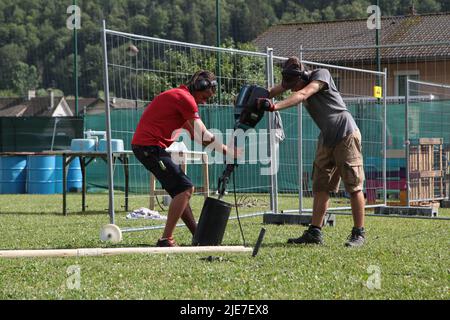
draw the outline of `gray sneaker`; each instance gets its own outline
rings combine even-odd
[[[309,229],[305,230],[303,234],[303,235],[298,238],[290,238],[287,243],[292,244],[323,244],[323,238],[322,233],[320,229],[314,228],[309,227]]]
[[[359,229],[354,227],[346,243],[345,244],[346,247],[359,247],[363,245],[364,245],[365,239],[365,232],[364,228]]]

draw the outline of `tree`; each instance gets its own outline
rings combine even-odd
[[[441,2],[442,7],[442,11],[445,12],[449,12],[450,10],[450,1],[445,1]]]
[[[39,77],[36,66],[29,66],[25,63],[19,61],[13,68],[12,80],[13,88],[19,95],[25,95],[29,90],[36,89],[39,84]]]
[[[130,16],[131,17],[132,17],[139,14],[144,14],[145,12],[145,1],[139,0],[128,0],[128,12]]]
[[[367,8],[370,4],[369,2],[363,1],[355,1],[357,0],[353,1],[349,4],[342,5],[337,7],[336,10],[336,18],[339,19],[345,19],[366,18],[367,16]]]
[[[0,89],[12,89],[13,87],[12,81],[14,69],[16,65],[20,62],[25,60],[26,56],[26,49],[16,44],[9,44],[0,48],[0,75],[1,73],[0,82]]]
[[[172,8],[169,12],[170,21],[168,26],[169,32],[169,38],[180,41],[183,40],[184,36],[184,32],[183,28],[182,19],[184,17],[184,13],[180,6],[177,4],[173,4]]]
[[[331,6],[327,6],[326,8],[322,10],[322,15],[323,19],[322,20],[328,21],[335,20],[336,18],[335,12]]]
[[[188,42],[195,43],[202,43],[203,41],[202,23],[201,19],[201,15],[195,3],[191,2],[187,7],[186,14],[186,18],[184,27],[185,33],[184,39]]]
[[[434,0],[420,0],[422,1],[417,1],[417,5],[416,9],[420,12],[440,12],[441,8],[441,4],[438,1]],[[448,0],[447,3],[448,5]],[[444,4],[446,3],[445,1]]]
[[[9,37],[10,41],[16,43],[25,44],[27,40],[27,33],[25,27],[22,25],[20,25],[13,23],[6,25],[9,30]]]
[[[80,94],[83,96],[96,96],[98,91],[103,87],[103,69],[102,48],[100,44],[93,44],[95,45],[88,44],[84,52],[82,53],[83,57],[81,65],[80,80]]]
[[[168,11],[160,6],[153,3],[149,11],[149,20],[150,22],[148,26],[149,35],[151,36],[165,38],[163,37],[167,37],[167,26],[169,23],[169,16]]]
[[[80,91],[87,95],[96,95],[95,90],[103,87],[101,72],[94,69],[100,66],[102,57],[100,35],[101,19],[106,18],[108,28],[128,32],[163,38],[210,45],[216,45],[216,1],[194,0],[95,0],[93,1],[77,1],[82,10],[82,26],[78,33],[78,50],[80,57]],[[20,62],[35,67],[44,87],[50,87],[53,80],[67,92],[73,92],[73,31],[66,29],[67,9],[72,0],[0,0],[0,90],[14,88],[12,81],[14,68]],[[375,2],[370,0],[321,0],[309,1],[287,0],[220,0],[221,22],[221,39],[231,38],[234,45],[251,41],[273,24],[284,22],[305,22],[341,19],[367,18],[367,6]],[[408,14],[412,0],[379,0],[383,16]],[[450,0],[413,0],[418,14],[446,11],[450,11]],[[142,53],[143,61],[150,58]]]
[[[131,18],[130,17],[129,23],[131,27],[131,32],[137,34],[146,35],[148,30],[148,27],[150,23],[149,19],[144,15],[140,14],[139,14],[135,16]]]

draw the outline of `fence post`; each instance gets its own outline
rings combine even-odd
[[[271,184],[270,189],[270,195],[271,211],[274,213],[278,213],[278,193],[277,168],[278,170],[277,147],[278,147],[273,132],[273,125],[274,115],[273,113],[269,113],[268,121],[269,137],[270,163],[271,168],[270,173]],[[274,86],[274,78],[273,65],[274,61],[273,56],[273,48],[267,48],[267,79],[268,87],[271,88]]]
[[[383,194],[384,202],[384,206],[387,206],[387,176],[386,172],[387,168],[387,99],[388,95],[387,90],[388,82],[387,71],[388,73],[387,68],[384,68],[384,92],[383,96],[384,100],[384,106],[383,138],[384,142],[383,151],[383,182],[384,196]]]
[[[407,76],[406,81],[405,104],[405,145],[406,167],[406,203],[407,207],[410,207],[410,166],[409,161],[410,156],[409,154],[410,150],[409,131],[408,112],[409,114],[409,93],[410,87],[409,76]]]
[[[299,175],[298,180],[299,178],[299,214],[302,214],[303,208],[303,154],[302,145],[303,138],[302,115],[302,111],[303,103],[299,103],[301,104],[297,107],[298,117],[298,149]],[[303,63],[303,45],[301,45],[300,48],[300,62]]]
[[[113,167],[112,149],[111,142],[111,122],[109,101],[110,101],[109,83],[108,60],[107,42],[106,33],[106,22],[107,21],[103,20],[103,26],[102,31],[103,39],[104,69],[104,81],[105,103],[105,109],[107,141],[107,159],[108,167],[109,203],[109,207],[110,223],[115,224],[114,197]]]

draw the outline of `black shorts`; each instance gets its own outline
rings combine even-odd
[[[139,146],[133,145],[132,149],[135,156],[145,167],[148,170],[152,172],[152,173],[161,184],[163,189],[167,191],[172,198],[181,193],[193,187],[193,185],[191,181],[181,169],[179,165],[175,164],[172,159],[170,154],[162,148],[158,146]]]

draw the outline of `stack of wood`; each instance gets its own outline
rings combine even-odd
[[[445,175],[443,159],[444,151],[442,138],[422,138],[411,141],[409,164],[410,171],[409,175],[410,181],[410,205],[433,205],[437,203],[445,197],[444,182]]]
[[[444,144],[444,160],[443,158],[444,164],[443,162],[444,170],[444,179],[445,187],[444,185],[445,192],[444,197],[445,195],[445,200],[440,203],[445,203],[446,208],[450,207],[450,144],[446,144],[445,146]]]

